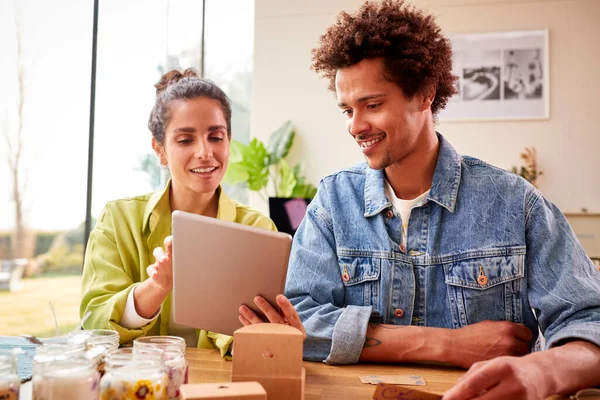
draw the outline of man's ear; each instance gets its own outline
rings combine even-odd
[[[432,104],[435,99],[436,93],[435,86],[431,86],[427,88],[424,91],[422,99],[422,111],[426,111],[426,110],[430,109]]]
[[[167,160],[163,145],[158,142],[153,136],[152,139],[152,147],[156,154],[159,159],[160,164],[163,166],[167,166]]]

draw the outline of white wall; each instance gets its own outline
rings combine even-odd
[[[541,121],[481,122],[448,122],[439,124],[437,129],[446,136],[460,153],[472,155],[504,168],[520,164],[519,153],[526,147],[533,146],[537,148],[539,168],[545,172],[538,182],[542,192],[565,212],[578,212],[585,207],[591,212],[600,212],[600,132],[595,118],[600,112],[596,98],[600,93],[600,80],[597,73],[600,62],[598,39],[600,35],[600,0],[413,0],[412,4],[432,12],[445,33],[484,32],[511,30],[548,29],[550,36],[550,119]],[[305,160],[307,177],[316,184],[326,174],[361,161],[362,156],[357,146],[346,132],[344,118],[337,107],[334,95],[326,90],[327,82],[311,70],[311,49],[317,45],[319,38],[341,10],[354,11],[362,4],[362,0],[308,0],[293,2],[274,0],[256,0],[255,21],[255,55],[251,127],[251,135],[264,140],[283,120],[292,119],[297,129],[297,137],[291,158]],[[251,197],[251,205],[266,210],[258,198]]]

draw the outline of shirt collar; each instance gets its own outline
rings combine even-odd
[[[435,202],[449,211],[454,212],[456,203],[457,195],[461,178],[462,158],[445,138],[441,134],[437,133],[440,145],[436,167],[434,173],[431,190],[428,199]]]
[[[146,206],[144,217],[144,224],[143,229],[144,231],[149,227],[152,232],[159,220],[168,216],[170,218],[171,210],[169,197],[171,185],[171,180],[169,180],[164,190],[159,192],[152,194]],[[217,219],[233,222],[236,220],[237,212],[236,203],[223,192],[223,191],[220,185],[217,190],[219,197]]]
[[[143,232],[150,226],[150,230],[153,230],[160,219],[166,217],[163,214],[171,212],[170,207],[170,201],[169,197],[171,185],[171,180],[169,179],[164,190],[153,193],[147,203],[144,214],[143,223]]]
[[[219,194],[218,208],[217,219],[227,221],[234,222],[237,216],[237,212],[236,203],[230,198],[226,195],[220,185],[217,190]]]
[[[450,212],[454,212],[457,194],[461,176],[461,157],[445,139],[441,134],[437,133],[440,146],[430,192],[427,198],[445,208]],[[389,199],[385,196],[385,182],[386,178],[383,170],[377,170],[367,167],[364,192],[365,204],[365,211],[364,216],[369,217],[377,214],[391,206]]]

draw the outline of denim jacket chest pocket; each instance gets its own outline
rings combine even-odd
[[[452,257],[452,261],[443,264],[446,283],[452,311],[455,328],[461,327],[486,320],[505,320],[519,323],[522,322],[522,289],[524,273],[525,247],[513,247],[471,252]]]
[[[345,290],[345,304],[361,305],[368,306],[375,306],[378,304],[379,292],[379,281],[381,265],[381,260],[376,258],[366,257],[351,257],[345,256],[338,259],[341,279]]]

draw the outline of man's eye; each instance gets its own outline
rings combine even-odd
[[[368,110],[369,109],[373,109],[377,108],[382,104],[380,103],[374,103],[376,104],[371,104],[367,105]]]
[[[346,110],[342,110],[342,114],[346,115],[350,115],[352,114],[352,110],[350,109],[344,109]]]

